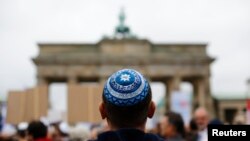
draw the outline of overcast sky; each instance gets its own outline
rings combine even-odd
[[[155,43],[161,42],[168,43],[201,43],[208,43],[208,51],[209,55],[217,59],[211,66],[212,75],[211,80],[212,93],[243,93],[247,91],[246,81],[250,76],[250,0],[125,0],[43,0],[0,0],[0,80],[0,95],[3,96],[11,89],[24,89],[36,85],[36,69],[30,58],[37,56],[38,52],[37,42],[78,43],[88,42],[94,43],[100,40],[103,35],[112,35],[115,27],[118,23],[118,15],[121,7],[125,7],[125,12],[127,16],[126,22],[137,36],[141,38],[146,38]]]

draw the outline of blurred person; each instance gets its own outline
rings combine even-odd
[[[15,137],[11,136],[4,136],[0,135],[0,141],[18,141]]]
[[[185,139],[185,129],[184,122],[180,114],[173,112],[168,112],[162,117],[161,122],[161,136],[162,136],[168,141],[184,141]]]
[[[27,131],[28,123],[24,122],[22,122],[18,124],[17,129],[17,140],[20,141],[26,141],[27,139],[27,133],[26,135]]]
[[[194,118],[192,118],[189,123],[188,132],[187,130],[186,139],[188,141],[197,141],[198,139],[198,127],[196,123]]]
[[[93,124],[90,128],[90,139],[93,140],[97,139],[98,135],[101,134],[102,131],[101,126],[100,124]]]
[[[154,131],[156,135],[162,138],[163,138],[161,134],[162,130],[161,132],[161,122],[159,122],[161,121],[157,122],[155,129],[155,131]]]
[[[12,140],[10,141],[15,140],[15,136],[17,133],[17,128],[14,126],[10,124],[5,123],[3,127],[1,132],[0,133],[0,140],[3,141],[1,140],[5,141]]]
[[[53,129],[53,133],[52,133],[51,137],[53,141],[67,141],[68,139],[68,125],[64,122],[58,122],[60,123],[56,123],[52,124]]]
[[[26,141],[27,140],[26,135],[26,131],[24,130],[18,130],[17,133],[17,137],[18,141]]]
[[[83,126],[79,125],[77,125],[73,127],[70,127],[68,132],[69,136],[69,141],[86,141],[90,138],[90,134],[88,130],[86,130]]]
[[[27,139],[26,134],[26,130],[17,130],[17,140],[20,141],[26,141]]]
[[[93,124],[90,129],[90,139],[94,140],[97,139],[98,135],[104,132],[109,131],[110,131],[110,129],[108,125],[107,121],[103,120],[105,121],[103,121],[99,124]]]
[[[0,114],[0,134],[2,130],[4,125],[3,117],[1,111]],[[1,109],[0,108],[0,110],[1,110]]]
[[[206,109],[202,107],[200,107],[196,109],[194,113],[194,118],[198,128],[198,141],[207,141],[208,139],[208,133],[207,128],[209,121],[209,117],[208,113]]]
[[[233,120],[233,124],[236,125],[242,125],[246,124],[246,118],[245,113],[241,112],[238,112],[235,116]]]
[[[106,120],[104,120],[101,124],[102,130],[103,132],[110,131],[110,129]]]
[[[209,123],[208,125],[223,125],[223,122],[216,118],[214,119],[212,119]]]
[[[33,121],[31,122],[30,122],[27,129],[28,137],[28,141],[51,141],[50,137],[49,139],[47,135],[47,130],[48,130],[46,125],[43,122],[39,121]]]
[[[161,139],[157,136],[149,133],[145,133],[145,125],[148,118],[152,118],[154,114],[155,109],[155,105],[152,101],[152,95],[150,86],[147,80],[138,72],[134,70],[130,69],[124,69],[116,72],[109,77],[104,86],[102,98],[103,98],[103,102],[101,103],[99,108],[102,119],[106,119],[106,120],[111,131],[107,131],[98,135],[97,141],[146,141],[161,141]]]

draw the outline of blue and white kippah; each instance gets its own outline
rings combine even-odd
[[[149,89],[149,84],[147,80],[138,72],[134,70],[130,69],[124,69],[116,72],[112,75],[109,78],[105,84],[104,89],[104,95],[105,97],[109,102],[118,106],[131,106],[136,104],[142,101],[147,96]]]

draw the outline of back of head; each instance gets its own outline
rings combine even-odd
[[[46,138],[47,136],[47,129],[46,125],[45,125],[40,121],[33,121],[31,122],[30,122],[27,129],[28,133],[28,135],[32,137],[33,139]]]
[[[185,127],[184,122],[180,114],[173,112],[168,112],[166,113],[165,114],[165,115],[168,119],[168,123],[174,126],[177,133],[183,137],[185,136]]]
[[[134,70],[130,69],[124,69],[117,72],[110,76],[106,83],[104,87],[103,96],[103,101],[108,122],[113,126],[117,128],[134,128],[145,124],[146,120],[148,116],[148,112],[150,105],[152,97],[151,90],[150,86],[147,80],[138,72]]]
[[[192,118],[189,123],[190,132],[191,131],[197,131],[198,129],[197,125],[194,118]]]

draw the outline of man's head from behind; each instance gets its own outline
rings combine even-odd
[[[45,138],[47,137],[47,126],[45,125],[40,121],[33,121],[31,122],[30,122],[27,129],[29,140],[32,140],[30,141],[43,138]]]
[[[110,76],[104,86],[103,95],[103,102],[100,106],[100,112],[103,119],[106,118],[111,129],[128,128],[140,128],[140,129],[144,128],[148,116],[150,119],[153,115],[155,110],[155,104],[151,101],[152,97],[151,89],[149,84],[147,80],[138,72],[134,70],[130,69],[124,69],[116,72]]]
[[[197,108],[194,113],[194,118],[196,123],[199,130],[204,130],[207,126],[209,122],[209,116],[206,109],[202,107],[198,108]]]

